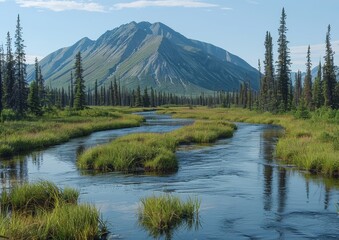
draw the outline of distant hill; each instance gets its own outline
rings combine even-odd
[[[86,86],[93,90],[95,80],[98,80],[99,85],[107,85],[115,78],[119,79],[121,86],[126,88],[135,89],[138,85],[142,88],[151,87],[159,91],[165,91],[180,94],[191,94],[212,91],[229,90],[238,89],[242,81],[250,81],[252,89],[259,89],[258,71],[252,67],[242,59],[216,46],[206,43],[189,39],[165,25],[161,23],[140,22],[139,23],[132,22],[106,32],[95,41],[85,37],[71,46],[60,49],[48,55],[40,61],[42,72],[47,83],[53,87],[68,87],[70,82],[70,74],[74,65],[75,54],[80,51],[82,55]],[[34,76],[34,66],[28,66],[28,81],[32,80]]]

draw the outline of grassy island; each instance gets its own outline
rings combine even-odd
[[[154,133],[147,133],[133,134],[121,137],[107,144],[91,148],[85,151],[79,156],[77,162],[80,169],[92,169],[105,172],[110,171],[121,171],[125,172],[144,171],[165,173],[174,171],[178,169],[178,163],[174,153],[177,146],[181,144],[198,143],[210,143],[215,141],[220,138],[231,137],[235,129],[235,125],[226,121],[220,121],[200,120],[191,125],[182,128],[166,134]]]

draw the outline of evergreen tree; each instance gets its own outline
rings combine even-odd
[[[41,102],[42,107],[43,106],[45,106],[45,101],[46,101],[45,99],[46,95],[45,86],[45,82],[43,77],[42,72],[41,66],[39,66],[38,71],[38,81],[37,79],[38,88],[39,98]]]
[[[39,97],[39,91],[38,84],[36,80],[34,80],[30,85],[28,99],[28,105],[30,112],[37,116],[41,116],[42,115],[42,111],[41,104]]]
[[[326,36],[326,53],[324,58],[323,77],[323,88],[324,102],[324,106],[334,108],[335,103],[334,102],[334,92],[336,84],[336,79],[334,63],[334,53],[331,45],[331,41],[330,32],[331,28],[329,24],[328,29]]]
[[[140,86],[138,86],[136,91],[135,102],[135,107],[139,107],[143,105],[142,103],[142,99],[141,94]]]
[[[82,63],[81,54],[79,51],[76,55],[76,60],[74,68],[75,70],[75,90],[74,103],[74,107],[76,110],[80,110],[84,109],[85,105],[86,97],[84,81],[83,74],[83,70]]]
[[[303,95],[305,107],[308,109],[311,109],[312,107],[312,81],[311,68],[312,66],[310,54],[310,46],[308,46],[307,57],[306,70],[306,74],[304,80]]]
[[[145,107],[149,107],[150,105],[150,99],[148,93],[147,86],[144,90],[143,101],[143,106]]]
[[[150,101],[151,107],[155,107],[155,93],[153,87],[151,87],[151,92]]]
[[[13,103],[13,99],[14,79],[14,58],[13,56],[11,44],[12,40],[10,36],[10,35],[9,31],[7,34],[6,51],[6,56],[4,70],[3,92],[3,102],[4,108],[13,108],[14,104]]]
[[[117,105],[119,105],[119,98],[118,87],[117,82],[115,77],[114,79],[114,85],[113,83],[114,91],[114,103],[115,107]]]
[[[289,49],[287,45],[288,43],[286,35],[287,30],[286,23],[286,15],[283,7],[281,17],[279,30],[278,32],[279,36],[278,41],[278,50],[277,73],[277,100],[278,106],[280,111],[286,111],[290,109],[289,103],[290,95],[289,97],[290,91],[290,86],[289,88],[290,80],[290,56]]]
[[[302,95],[302,88],[301,77],[301,73],[302,72],[298,71],[295,76],[295,84],[293,98],[293,104],[295,108],[299,108],[298,107],[300,104],[301,99]]]
[[[14,99],[13,104],[14,102],[13,109],[17,112],[21,117],[27,109],[28,105],[27,104],[27,98],[28,94],[26,78],[26,60],[24,48],[24,41],[22,37],[22,28],[20,22],[20,18],[18,14],[15,35],[15,63],[14,67],[15,71],[14,76],[15,78],[13,96]]]
[[[318,70],[317,75],[317,76],[315,79],[313,89],[313,101],[315,108],[320,108],[324,103],[324,97],[322,87],[322,69],[321,62],[319,62]]]
[[[262,82],[260,92],[260,102],[261,110],[264,111],[273,111],[275,108],[274,84],[274,76],[273,55],[273,49],[272,38],[269,32],[266,32],[265,43],[265,51],[264,70],[264,74],[262,78]]]
[[[95,83],[94,96],[94,105],[97,106],[98,104],[98,84],[96,79]]]
[[[69,107],[72,108],[74,107],[74,86],[73,77],[73,73],[71,70],[70,81],[70,94],[69,94],[70,96]]]
[[[3,51],[3,47],[1,44],[0,49],[0,116],[3,109],[3,103],[2,105],[3,99],[3,70],[4,63],[3,56],[4,56]]]

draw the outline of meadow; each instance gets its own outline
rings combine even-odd
[[[97,131],[140,126],[143,120],[143,117],[123,112],[125,111],[129,111],[122,108],[90,108],[80,111],[75,111],[67,110],[61,111],[57,110],[38,118],[37,117],[31,118],[27,117],[26,119],[18,121],[13,120],[0,122],[0,157],[8,157],[12,155],[43,148],[65,142],[73,138],[89,135],[91,133]]]

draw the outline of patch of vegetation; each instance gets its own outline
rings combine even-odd
[[[179,144],[190,143],[209,143],[223,137],[231,137],[235,129],[235,125],[224,121],[196,121],[193,125],[184,127],[173,132],[164,134],[154,133],[146,133],[134,134],[121,137],[107,144],[88,149],[78,156],[77,165],[82,169],[92,169],[105,172],[110,171],[119,171],[128,172],[143,171],[164,173],[176,171],[178,168],[178,163],[174,152]]]
[[[0,236],[10,239],[97,239],[106,232],[106,228],[101,219],[98,210],[92,206],[84,204],[77,204],[79,191],[69,188],[62,190],[52,183],[44,181],[35,183],[31,184],[27,183],[21,186],[18,186],[9,191],[3,191],[0,198],[1,209],[0,220]]]
[[[190,230],[193,226],[198,227],[199,225],[199,218],[200,200],[190,198],[185,202],[179,198],[168,194],[167,195],[157,196],[153,196],[142,199],[141,202],[138,213],[139,217],[139,224],[149,232],[151,236],[155,238],[159,238],[160,236],[165,235],[167,239],[171,239],[174,230],[183,224],[185,224]]]
[[[132,127],[139,126],[143,120],[143,118],[137,115],[129,114],[124,114],[120,112],[113,111],[108,108],[104,109],[100,108],[92,108],[79,111],[66,110],[64,111],[57,111],[38,119],[33,119],[18,121],[7,121],[0,123],[0,157],[9,156],[23,152],[46,147],[68,141],[72,138],[84,136],[96,131]]]
[[[211,120],[225,120],[237,122],[259,123],[266,124],[273,124],[282,126],[285,130],[285,134],[279,139],[276,149],[276,157],[290,164],[293,164],[299,168],[315,174],[322,174],[328,176],[339,176],[339,127],[338,122],[339,111],[328,109],[319,109],[314,112],[309,112],[310,115],[308,119],[302,119],[296,118],[293,114],[288,113],[277,115],[268,112],[262,113],[245,109],[235,108],[228,109],[222,108],[214,108],[210,109],[201,107],[192,109],[186,108],[171,108],[160,111],[163,113],[173,114],[173,117],[180,118],[203,118]]]
[[[174,138],[167,137],[167,135],[152,133],[145,133],[143,134],[133,134],[121,137],[107,144],[91,148],[83,152],[78,158],[78,166],[82,169],[93,169],[106,172],[109,171],[122,171],[126,172],[142,170],[159,171],[159,172],[166,171],[176,170],[178,167],[174,152],[176,144],[176,142]]]

